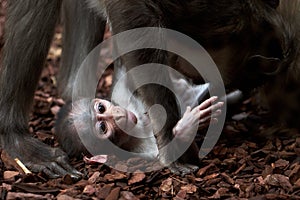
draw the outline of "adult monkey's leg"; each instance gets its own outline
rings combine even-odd
[[[61,4],[61,0],[10,0],[8,3],[8,13],[5,30],[5,41],[3,63],[0,78],[0,139],[2,148],[6,151],[14,158],[18,158],[34,172],[43,172],[51,177],[57,177],[65,174],[70,173],[78,177],[78,172],[69,166],[66,154],[58,148],[51,148],[38,140],[31,137],[28,130],[28,115],[31,108],[34,93],[51,41],[59,14]]]
[[[87,1],[79,0],[63,0],[63,19],[64,29],[63,46],[62,63],[59,75],[59,88],[62,96],[65,101],[70,101],[72,97],[72,90],[74,86],[74,82],[79,68],[83,61],[90,52],[92,50],[100,43],[102,42],[105,30],[106,23],[106,19],[98,14],[93,10],[89,7]]]

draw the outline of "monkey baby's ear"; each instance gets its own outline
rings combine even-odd
[[[274,8],[277,8],[279,6],[280,2],[280,0],[262,0],[269,5]]]

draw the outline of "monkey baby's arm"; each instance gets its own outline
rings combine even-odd
[[[192,109],[191,107],[187,107],[187,108],[182,118],[181,118],[173,129],[173,135],[183,141],[190,141],[193,132],[196,126],[198,127],[200,123],[204,123],[210,120],[214,123],[218,122],[217,118],[221,113],[220,107],[221,108],[222,107],[224,103],[223,102],[219,102],[215,104],[213,104],[217,99],[217,97],[211,97],[202,103],[198,106]]]

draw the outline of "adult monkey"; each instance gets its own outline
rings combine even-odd
[[[250,88],[258,84],[270,74],[278,72],[283,68],[281,64],[285,61],[288,52],[292,49],[291,45],[293,30],[286,26],[280,14],[275,10],[279,3],[279,0],[256,0],[240,1],[214,0],[161,1],[151,0],[89,0],[90,4],[98,8],[109,17],[113,33],[117,33],[133,28],[154,26],[165,27],[177,30],[194,38],[208,50],[219,67],[226,84],[233,84],[242,81],[239,85],[243,88]],[[27,125],[29,108],[32,102],[34,92],[49,46],[62,2],[61,0],[10,0],[6,25],[4,57],[0,80],[0,131],[1,145],[11,156],[20,158],[33,172],[42,171],[52,177],[56,177],[67,173],[78,174],[67,163],[66,156],[61,150],[48,147],[28,135],[28,129]],[[63,61],[60,79],[63,87],[61,90],[63,98],[70,101],[72,85],[76,72],[82,61],[91,49],[102,40],[105,23],[105,20],[88,9],[86,2],[79,0],[64,0],[63,5],[65,24],[65,28]],[[167,121],[175,123],[178,119],[175,100],[169,97],[169,92],[156,85],[142,88],[139,93],[146,105],[159,104],[163,105],[169,114]],[[148,63],[168,63],[167,53],[157,50],[146,50],[123,57],[124,65],[129,69],[139,64]],[[161,148],[171,140],[171,131],[174,124],[167,124],[158,135],[158,144]],[[175,57],[179,70],[195,80],[199,78],[190,70],[182,67],[183,61]],[[165,152],[159,152],[162,163],[168,163],[169,155]],[[184,165],[177,167],[182,171],[186,171]],[[158,95],[150,96],[149,91],[153,94],[154,89]],[[164,39],[157,33],[156,38]],[[181,160],[184,161],[184,155]]]

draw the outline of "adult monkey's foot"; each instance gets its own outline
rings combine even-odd
[[[81,178],[82,174],[71,166],[69,165],[68,160],[68,156],[61,149],[48,146],[37,139],[33,138],[28,134],[18,135],[20,134],[11,134],[6,136],[2,135],[0,136],[2,148],[13,158],[17,158],[29,168],[33,172],[37,173],[41,172],[45,174],[50,178],[56,178],[61,177],[67,174],[70,174],[72,178],[77,180]]]

